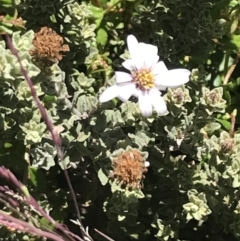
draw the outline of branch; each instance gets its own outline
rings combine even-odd
[[[0,224],[4,225],[5,226],[10,227],[14,229],[18,230],[22,232],[28,232],[42,237],[50,239],[54,241],[66,241],[59,236],[55,234],[41,230],[30,224],[24,221],[18,219],[6,214],[1,211],[0,212]]]
[[[20,69],[28,84],[33,98],[35,101],[41,114],[44,121],[51,135],[56,148],[59,161],[63,163],[64,166],[64,155],[62,149],[62,143],[61,138],[59,134],[54,127],[54,126],[49,118],[46,110],[41,103],[36,93],[33,83],[28,74],[26,70],[23,66],[20,58],[17,51],[14,46],[10,37],[8,35],[7,38],[7,44],[13,55],[15,55],[19,63],[20,67]],[[64,172],[66,180],[68,184],[73,200],[79,221],[80,223],[81,221],[81,217],[79,208],[77,202],[76,196],[69,177],[68,172],[64,167]],[[89,235],[84,229],[83,225],[81,224],[80,228],[81,230],[82,236],[87,239],[92,240],[92,239]],[[50,220],[51,218],[51,223],[55,224],[58,228],[64,232],[64,229],[49,216],[47,219]],[[42,214],[44,213],[38,204],[37,208],[41,211],[41,215]],[[31,202],[34,203],[35,200],[31,198]],[[45,212],[44,217],[47,216]]]
[[[230,78],[238,63],[240,58],[240,51],[238,52],[233,64],[229,69],[224,79],[223,84],[223,85],[227,85]]]

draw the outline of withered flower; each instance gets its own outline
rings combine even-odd
[[[24,28],[24,24],[25,24],[24,20],[20,17],[21,18],[14,18],[12,19],[7,16],[9,15],[3,16],[5,15],[0,15],[0,24],[4,26],[5,24],[8,30],[9,27],[9,30],[13,31],[14,29],[23,28]],[[0,30],[0,35],[4,35],[8,34],[8,31],[6,31],[2,30],[1,32]]]
[[[221,150],[223,153],[227,153],[232,151],[234,147],[234,142],[232,138],[229,138],[227,139],[222,142],[221,141],[220,147],[221,145]]]
[[[134,150],[130,151],[126,151],[124,152],[118,157],[113,160],[113,171],[110,176],[110,178],[115,179],[120,185],[125,187],[127,186],[131,188],[136,188],[140,189],[142,186],[142,181],[144,177],[144,173],[148,171],[147,170],[148,162],[146,162],[138,150]]]
[[[63,56],[61,52],[65,52],[69,51],[69,46],[66,44],[64,44],[63,38],[50,28],[46,27],[42,27],[39,32],[35,33],[35,38],[34,36],[33,42],[34,48],[30,50],[30,53],[35,59],[40,60],[44,60],[52,62],[56,62],[61,60]]]

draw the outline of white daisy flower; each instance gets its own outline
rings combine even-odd
[[[127,43],[130,55],[131,58],[123,62],[123,66],[130,71],[131,74],[118,71],[115,72],[116,84],[106,89],[101,95],[99,101],[102,102],[106,102],[116,97],[124,102],[128,101],[131,96],[135,96],[138,100],[140,110],[143,116],[150,117],[154,108],[158,114],[162,115],[167,112],[167,107],[160,90],[166,90],[167,87],[172,88],[178,87],[188,82],[189,80],[190,71],[186,69],[180,69],[168,70],[163,61],[159,61],[158,50],[156,46],[150,44],[140,43],[137,40],[132,34],[127,37]]]

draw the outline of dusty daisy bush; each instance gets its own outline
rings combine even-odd
[[[62,52],[66,52],[69,51],[69,47],[66,43],[65,45],[64,42],[63,38],[50,28],[46,27],[42,27],[39,32],[35,33],[33,41],[34,48],[30,50],[30,54],[37,60],[46,60],[50,62],[56,62],[61,60],[63,56]]]
[[[238,131],[240,124],[239,68],[239,23],[240,1],[209,0],[115,1],[97,0],[89,1],[69,0],[65,1],[52,0],[0,0],[0,46],[0,165],[10,170],[25,185],[17,188],[18,182],[9,183],[9,173],[2,169],[0,177],[0,240],[40,240],[37,236],[50,240],[60,241],[86,240],[91,241],[104,240],[96,234],[95,229],[109,236],[111,240],[129,240],[190,241],[207,240],[216,241],[223,240],[238,241],[240,236],[240,174],[240,135]],[[21,192],[26,187],[34,199]],[[22,200],[15,194],[21,194]],[[8,190],[4,185],[10,185]]]

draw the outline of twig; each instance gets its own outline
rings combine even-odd
[[[231,121],[231,126],[229,132],[229,134],[232,138],[234,135],[235,127],[236,119],[237,111],[235,110],[231,113],[230,117]]]
[[[20,231],[24,232],[28,232],[38,236],[50,239],[54,241],[65,241],[65,240],[55,234],[41,230],[30,224],[24,221],[18,219],[6,214],[1,211],[0,212],[0,222],[2,225],[7,226]]]
[[[19,63],[20,67],[20,69],[28,84],[33,98],[35,101],[41,114],[44,121],[51,135],[56,148],[59,161],[63,163],[64,166],[64,156],[62,150],[62,142],[59,133],[55,130],[54,126],[51,121],[47,114],[46,110],[41,103],[36,93],[36,91],[32,82],[26,70],[23,66],[20,58],[17,51],[13,45],[11,38],[7,35],[7,44],[13,55],[15,55]],[[68,184],[73,200],[79,221],[81,224],[80,229],[83,237],[86,239],[92,240],[92,238],[85,231],[83,226],[81,222],[81,217],[79,208],[77,202],[76,196],[71,183],[68,173],[68,171],[64,167],[64,172],[66,180]],[[64,229],[57,223],[51,218],[53,224],[57,225],[58,228],[64,232]],[[42,211],[39,205],[38,204],[38,209]],[[36,202],[33,198],[31,201]]]
[[[28,217],[24,216],[26,215],[22,213],[15,208],[11,206],[8,202],[1,198],[1,195],[4,199],[4,195],[0,194],[0,202],[1,202],[10,210],[14,213],[20,216],[21,216],[21,217],[26,219]]]
[[[116,241],[112,239],[100,231],[96,229],[94,229],[96,232],[105,238],[110,241]]]
[[[16,207],[14,208],[20,207],[20,203],[22,200],[21,201],[18,195],[17,196],[17,202],[16,199],[16,194],[12,191],[14,190],[10,190],[8,186],[0,186],[0,198],[1,196],[4,200],[8,200],[7,201],[10,206]]]
[[[219,41],[219,40],[215,38],[211,40],[218,45],[223,46],[225,45],[220,42]]]
[[[223,84],[223,85],[227,85],[230,78],[238,63],[240,58],[240,51],[238,52],[233,64],[229,69],[224,79]]]
[[[82,239],[78,236],[71,232],[67,231],[65,232],[67,233],[71,236],[80,241],[83,241],[83,239]]]
[[[30,147],[32,146],[28,145],[27,145],[25,150],[24,157],[25,160],[27,165],[25,166],[24,167],[23,181],[21,181],[25,184],[27,183],[29,170],[30,162]]]
[[[13,184],[25,197],[28,204],[33,206],[36,210],[40,212],[43,217],[44,217],[50,222],[55,225],[56,222],[42,209],[36,201],[29,193],[25,185],[24,185],[19,181],[17,179],[10,170],[9,170],[4,167],[0,167],[0,176],[7,180],[9,182]]]

